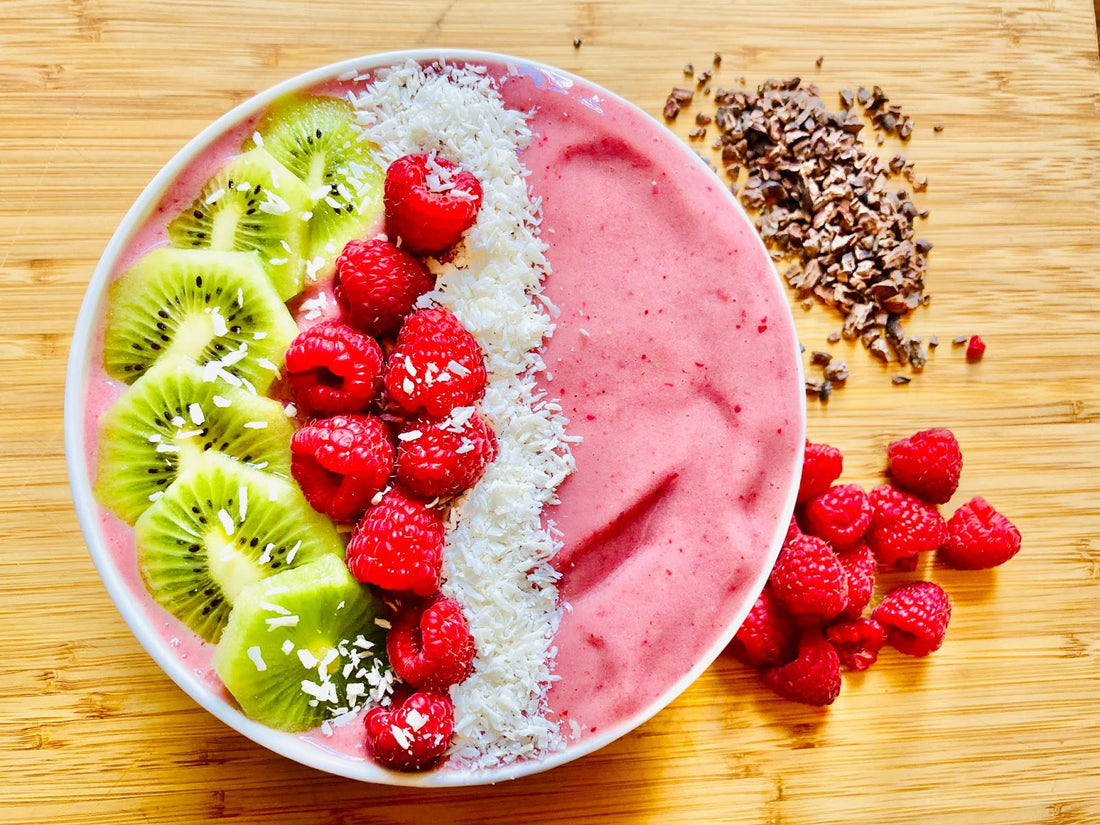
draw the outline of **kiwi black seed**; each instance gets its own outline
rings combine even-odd
[[[312,510],[293,481],[257,470],[214,452],[205,452],[190,460],[163,494],[140,516],[135,525],[135,539],[139,568],[151,596],[206,641],[217,642],[237,595],[247,586],[283,570],[293,568],[327,555],[343,566],[344,542],[330,520]]]
[[[382,214],[383,168],[374,156],[375,147],[366,141],[362,129],[356,124],[353,109],[346,100],[331,97],[294,95],[277,102],[265,115],[257,127],[264,148],[301,180],[310,194],[310,257],[316,270],[334,260],[348,240],[365,235]]]
[[[177,248],[249,252],[256,255],[281,299],[286,300],[300,292],[304,282],[305,266],[304,259],[309,233],[308,221],[303,219],[311,203],[306,185],[262,148],[256,148],[229,161],[209,179],[193,202],[169,223],[168,232],[171,243]]]
[[[341,559],[327,556],[311,563],[273,576],[241,590],[214,656],[214,669],[247,716],[272,727],[292,731],[305,730],[379,700],[393,681],[386,656],[384,629],[376,621],[384,608],[380,600],[368,589],[354,580]]]
[[[170,356],[159,361],[113,403],[100,422],[95,489],[98,500],[127,523],[133,523],[174,481],[181,468],[204,453],[218,452],[271,473],[289,476],[289,442],[294,430],[281,404],[220,381],[204,381],[203,369],[185,356]]]
[[[299,330],[282,300],[266,278],[254,254],[161,248],[151,251],[126,271],[110,288],[104,343],[104,368],[110,376],[131,384],[160,358],[168,354],[183,354],[202,364],[221,362],[230,382],[245,383],[262,394],[274,380],[287,346]]]

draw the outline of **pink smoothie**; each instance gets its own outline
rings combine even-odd
[[[549,694],[550,709],[586,738],[627,720],[670,691],[700,660],[727,640],[761,582],[771,552],[789,517],[803,436],[802,395],[795,334],[785,295],[754,232],[713,173],[686,155],[680,140],[640,114],[583,86],[550,82],[534,69],[508,77],[505,67],[495,67],[508,106],[534,113],[529,123],[538,136],[522,156],[532,196],[543,199],[543,239],[552,270],[544,292],[561,311],[555,334],[546,347],[544,384],[571,420],[570,432],[584,439],[573,447],[577,470],[560,489],[560,503],[545,513],[562,533],[564,545],[556,560],[565,610],[557,640],[556,681]],[[132,530],[106,514],[101,526],[117,568],[167,643],[218,695],[225,695],[209,665],[212,651],[147,598],[135,565]],[[163,238],[164,225],[252,130],[247,123],[216,144],[174,185],[119,261],[118,272]],[[86,406],[89,474],[94,478],[96,421],[123,388],[103,375],[94,354]],[[323,747],[363,757],[357,725],[330,738],[310,735]]]
[[[729,632],[733,615],[759,585],[760,568],[791,508],[791,484],[803,441],[802,388],[795,356],[797,342],[785,296],[749,223],[740,217],[715,174],[686,155],[678,139],[632,109],[577,88],[548,104],[526,78],[505,84],[505,99],[518,109],[538,107],[530,127],[541,136],[524,154],[531,190],[542,198],[551,273],[544,292],[562,311],[545,355],[551,393],[560,397],[573,433],[584,438],[573,450],[578,469],[559,491],[561,503],[549,514],[565,537],[555,564],[563,574],[560,593],[573,609],[565,613],[558,636],[557,682],[550,693],[551,706],[577,721],[586,735],[617,724],[662,695]]]

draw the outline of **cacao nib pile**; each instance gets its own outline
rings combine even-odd
[[[860,135],[869,123],[880,147],[888,134],[907,142],[914,128],[912,119],[878,87],[840,90],[838,111],[830,111],[813,84],[803,85],[799,77],[765,81],[755,89],[711,89],[712,69],[695,75],[689,64],[683,73],[693,76],[695,88],[676,87],[669,94],[663,113],[670,122],[699,95],[711,97],[712,107],[696,112],[689,139],[704,140],[711,126],[716,132],[712,139],[734,192],[756,217],[756,227],[776,260],[784,262],[783,276],[807,307],[816,299],[843,315],[842,337],[860,340],[878,359],[919,370],[926,364],[927,350],[920,338],[906,335],[899,320],[929,300],[924,281],[931,244],[915,236],[916,219],[928,216],[913,201],[910,193],[924,191],[928,181],[914,172],[913,164],[898,152],[887,162],[866,147]],[[824,367],[820,380],[808,379],[807,390],[826,400],[834,384],[847,378],[847,365],[825,353],[817,353],[812,365]],[[908,377],[894,374],[894,384],[908,383]],[[715,55],[714,70],[721,64]]]

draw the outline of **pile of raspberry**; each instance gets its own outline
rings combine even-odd
[[[476,484],[498,452],[495,432],[477,410],[487,379],[484,357],[476,340],[452,312],[439,306],[415,307],[436,284],[423,258],[446,256],[475,222],[483,195],[477,177],[435,154],[413,154],[398,159],[388,167],[384,181],[386,236],[349,242],[337,260],[333,289],[341,315],[306,329],[287,348],[284,367],[288,391],[304,421],[291,438],[291,472],[312,507],[337,522],[354,526],[346,551],[346,565],[357,580],[376,588],[392,611],[386,649],[399,683],[390,706],[374,708],[365,715],[367,744],[378,763],[399,770],[422,770],[437,761],[448,748],[454,728],[454,707],[447,691],[471,675],[476,645],[460,603],[441,594],[445,506]]]
[[[921,554],[932,553],[950,568],[969,570],[991,568],[1010,560],[1020,549],[1021,535],[1015,526],[980,496],[960,505],[948,520],[938,511],[957,491],[963,458],[955,435],[945,428],[924,430],[890,444],[886,450],[890,482],[866,492],[860,485],[837,483],[844,465],[840,451],[828,445],[807,442],[796,511],[769,580],[732,643],[733,655],[759,671],[765,684],[783,698],[816,706],[830,705],[840,693],[842,669],[864,671],[875,662],[881,649],[888,645],[907,655],[925,657],[942,646],[951,614],[951,602],[942,587],[930,581],[912,581],[893,588],[869,611],[879,571],[915,571]]]

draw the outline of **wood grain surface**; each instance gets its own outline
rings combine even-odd
[[[0,823],[481,823],[1100,823],[1100,409],[1100,80],[1094,12],[1090,0],[726,2],[698,4],[600,0],[555,2],[295,0],[0,0],[0,585]],[[81,298],[98,257],[123,214],[158,168],[202,127],[258,90],[320,64],[386,49],[439,45],[490,49],[534,58],[585,75],[657,115],[686,62],[702,66],[722,52],[720,81],[800,75],[817,83],[831,105],[840,87],[880,84],[918,123],[905,153],[931,181],[918,203],[931,211],[920,233],[934,243],[928,279],[933,304],[910,320],[909,331],[942,341],[927,368],[907,387],[892,386],[889,370],[855,346],[840,345],[853,375],[827,405],[809,404],[809,435],[846,451],[846,480],[879,484],[888,440],[934,424],[954,428],[966,456],[958,503],[979,492],[1012,517],[1024,534],[1024,550],[994,573],[922,569],[949,590],[956,604],[947,644],[925,661],[888,653],[864,676],[847,675],[840,699],[825,713],[778,700],[726,655],[678,700],[640,729],[601,751],[548,773],[494,787],[433,792],[361,785],[301,767],[254,745],[200,709],[162,673],[129,633],[91,565],[71,504],[62,447],[62,398],[68,345]],[[828,310],[794,308],[806,349],[820,348],[839,321]],[[975,332],[989,343],[985,360],[970,365],[949,339]]]

